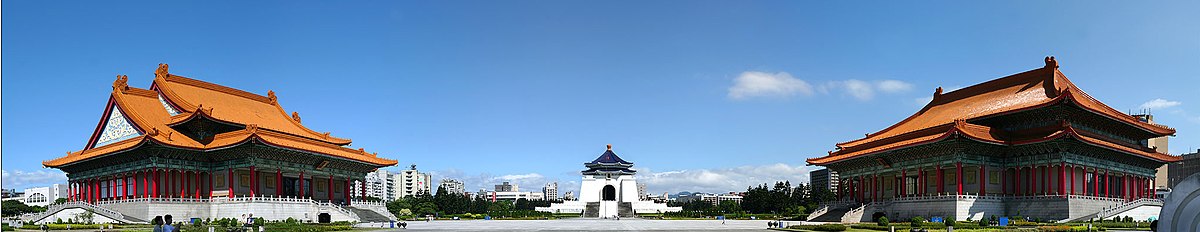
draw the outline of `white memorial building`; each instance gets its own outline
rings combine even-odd
[[[583,177],[578,200],[555,203],[548,207],[536,207],[537,211],[557,213],[579,213],[586,218],[634,217],[638,213],[650,213],[677,212],[683,210],[679,207],[668,207],[666,204],[640,200],[638,193],[638,186],[635,179],[636,170],[631,169],[634,164],[618,157],[612,150],[610,144],[605,152],[593,161],[584,164],[587,169],[582,172]]]

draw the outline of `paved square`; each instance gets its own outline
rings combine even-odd
[[[615,220],[593,219],[562,219],[558,220],[476,220],[417,222],[409,222],[406,230],[394,230],[398,231],[767,231],[767,220],[727,220],[724,225],[721,220],[649,220],[631,219]]]

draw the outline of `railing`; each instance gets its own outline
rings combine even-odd
[[[39,220],[49,216],[49,215],[57,213],[65,208],[76,207],[83,208],[95,213],[120,221],[125,222],[127,221],[122,213],[98,206],[98,205],[80,201],[75,201],[73,202],[66,202],[59,204],[54,204],[47,206],[47,210],[42,213],[34,215],[34,216],[28,220]]]
[[[870,202],[872,203],[863,204],[858,207],[850,209],[842,218],[841,222],[860,222],[864,211],[869,208],[874,208],[878,202]]]
[[[319,206],[324,207],[330,208],[346,214],[350,216],[356,220],[360,220],[361,222],[361,217],[360,217],[355,213],[340,206],[339,205],[326,202],[320,202],[322,203],[317,203]]]
[[[378,206],[386,206],[385,202],[383,201],[367,201],[355,200],[351,200],[351,205],[359,205]]]
[[[1120,213],[1130,210],[1134,208],[1146,205],[1163,205],[1163,201],[1158,199],[1151,199],[1144,198],[1128,202],[1118,205],[1103,208],[1095,215],[1101,219],[1113,216]]]

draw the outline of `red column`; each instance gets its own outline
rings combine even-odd
[[[351,183],[349,178],[348,178],[344,181],[343,190],[344,204],[346,205],[350,205],[351,199],[350,195],[350,191],[352,187],[350,185]]]
[[[113,200],[117,197],[117,192],[116,177],[114,176],[107,181],[107,184],[109,188],[107,200]]]
[[[281,170],[277,168],[277,172],[275,180],[276,186],[275,185],[276,193],[275,195],[278,196],[282,195],[282,187],[281,189],[282,183],[282,179]]]
[[[902,176],[900,180],[900,186],[899,188],[900,192],[899,196],[903,196],[907,194],[907,185],[906,187],[907,182],[907,178],[906,169],[905,169],[903,170],[902,171]]]
[[[304,173],[302,170],[299,175],[299,193],[300,198],[303,198],[304,196]]]
[[[209,172],[208,175],[210,181],[209,183],[209,187],[207,196],[211,199],[212,197],[211,193],[215,190],[214,181],[215,181],[214,174],[211,172]]]
[[[194,196],[197,200],[201,198],[201,190],[203,186],[202,177],[202,172],[195,172],[194,174],[196,184],[194,188],[195,194],[194,192]]]
[[[1066,181],[1065,168],[1065,163],[1060,163],[1059,172],[1059,176],[1058,180],[1059,186],[1058,194],[1065,197],[1067,195],[1065,191],[1066,190],[1065,185]]]
[[[1030,173],[1026,174],[1026,177],[1030,183],[1024,185],[1028,185],[1029,186],[1025,186],[1025,195],[1033,195],[1033,186],[1037,186],[1037,185],[1033,183],[1033,169],[1038,167],[1030,166]]]
[[[234,180],[233,175],[232,168],[226,170],[228,170],[228,176],[227,174],[228,181],[226,184],[228,188],[228,198],[233,198],[234,196],[233,185],[234,187]]]
[[[918,168],[918,178],[916,182],[917,187],[914,192],[918,196],[922,196],[926,187],[924,174],[923,167],[919,167],[921,168]]]
[[[1050,178],[1049,177],[1049,165],[1045,166],[1043,166],[1041,172],[1041,179],[1042,183],[1041,192],[1042,195],[1049,195],[1050,191],[1049,186],[1050,188],[1049,182]]]
[[[180,178],[182,182],[180,192],[181,190],[181,192],[180,196],[184,198],[190,197],[192,197],[186,194],[191,191],[189,190],[192,188],[190,175],[190,171],[181,171],[180,174]]]
[[[1104,197],[1110,197],[1111,195],[1110,187],[1111,185],[1111,180],[1109,174],[1107,170],[1105,170],[1104,177]]]
[[[961,162],[956,162],[956,179],[955,177],[956,185],[956,191],[957,195],[962,195],[963,191],[963,175]]]
[[[1099,184],[1100,178],[1098,168],[1093,170],[1093,194],[1091,194],[1095,197],[1099,197]]]
[[[365,198],[366,194],[365,193],[365,181],[359,181],[360,193],[360,199],[363,198]],[[840,190],[842,185],[840,183],[839,186],[839,192]],[[839,198],[840,200],[840,195]]]
[[[986,186],[988,183],[986,177],[987,179],[986,172],[986,166],[982,164],[979,168],[980,175],[979,177],[979,181],[976,182],[979,184],[979,196],[985,196],[986,194]]]
[[[1070,170],[1070,195],[1075,195],[1076,193],[1075,186],[1075,182],[1076,176],[1074,171],[1075,169],[1073,165],[1069,170]]]
[[[1008,195],[1008,187],[1009,183],[1008,179],[1009,175],[1006,168],[1004,168],[1001,173],[1001,177],[1002,179],[1001,183],[1002,191],[1001,195]]]
[[[251,166],[250,169],[250,186],[251,184],[250,192],[250,196],[254,198],[256,194],[258,189],[255,166]]]
[[[329,202],[333,202],[333,178],[330,174],[327,183],[327,195]]]
[[[943,168],[939,165],[937,168],[937,185],[936,190],[937,188],[937,193],[940,194],[945,193],[944,188],[944,173]]]

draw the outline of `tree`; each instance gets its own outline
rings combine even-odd
[[[724,201],[720,202],[719,207],[720,210],[725,213],[733,213],[740,212],[742,211],[739,203],[732,201],[726,200],[728,201]]]
[[[36,213],[45,211],[45,207],[30,206],[18,201],[14,200],[6,200],[0,203],[0,214],[6,217],[11,216],[15,216],[27,213]]]
[[[64,203],[69,199],[65,198],[57,198],[53,204],[62,204]]]

